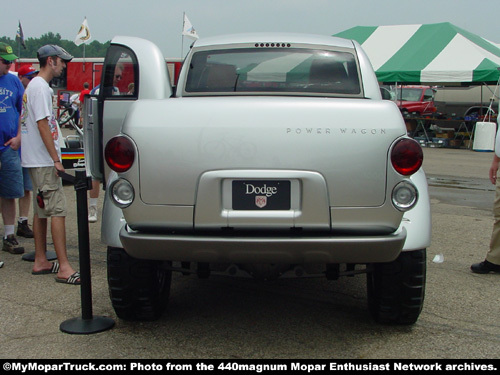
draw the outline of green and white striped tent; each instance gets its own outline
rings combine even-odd
[[[437,24],[413,25],[373,26],[360,26],[349,29],[334,35],[339,37],[355,40],[360,43],[367,54],[375,70],[379,81],[389,83],[399,82],[412,83],[462,83],[479,84],[484,82],[497,83],[500,75],[500,50],[499,46],[477,35],[460,28],[450,23],[435,23]]]

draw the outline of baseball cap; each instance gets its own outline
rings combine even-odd
[[[71,55],[65,50],[63,48],[56,45],[50,45],[52,44],[43,46],[39,49],[38,48],[37,55],[38,59],[45,58],[51,56],[56,56],[67,62],[68,62],[73,59],[73,56]]]
[[[8,61],[12,61],[18,58],[13,52],[12,47],[6,43],[0,42],[0,58],[4,58],[3,59]]]
[[[28,76],[34,74],[38,72],[39,71],[35,69],[30,65],[22,65],[18,71],[18,76]]]

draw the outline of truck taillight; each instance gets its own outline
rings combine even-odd
[[[125,172],[130,169],[133,163],[135,158],[135,154],[134,147],[131,140],[123,136],[116,136],[109,140],[105,148],[105,159],[109,167],[114,171],[118,173]]]
[[[396,142],[391,153],[391,161],[394,168],[397,172],[405,176],[411,175],[417,172],[423,163],[423,154],[421,146],[414,139],[404,138]]]

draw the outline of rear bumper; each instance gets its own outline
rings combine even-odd
[[[183,234],[151,234],[133,231],[123,226],[120,232],[120,239],[125,250],[132,257],[143,259],[202,262],[235,263],[283,263],[294,264],[317,263],[361,263],[384,262],[392,261],[401,253],[406,237],[406,232],[404,228],[390,235],[372,236],[327,236],[321,235],[299,236],[273,236],[268,234],[262,235],[235,236]]]

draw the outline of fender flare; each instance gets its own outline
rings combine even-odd
[[[127,223],[123,215],[122,210],[112,203],[110,196],[109,198],[110,191],[109,187],[112,182],[118,178],[117,174],[115,172],[111,172],[108,179],[105,193],[102,216],[101,233],[101,240],[105,245],[120,248],[124,248],[120,240],[119,235],[121,228]]]
[[[430,201],[426,176],[424,171],[422,169],[409,178],[417,188],[419,195],[419,199],[416,206],[412,209],[404,214],[400,227],[404,227],[407,232],[407,237],[402,251],[408,251],[424,249],[430,246],[431,242],[431,233],[432,229],[431,216]]]

